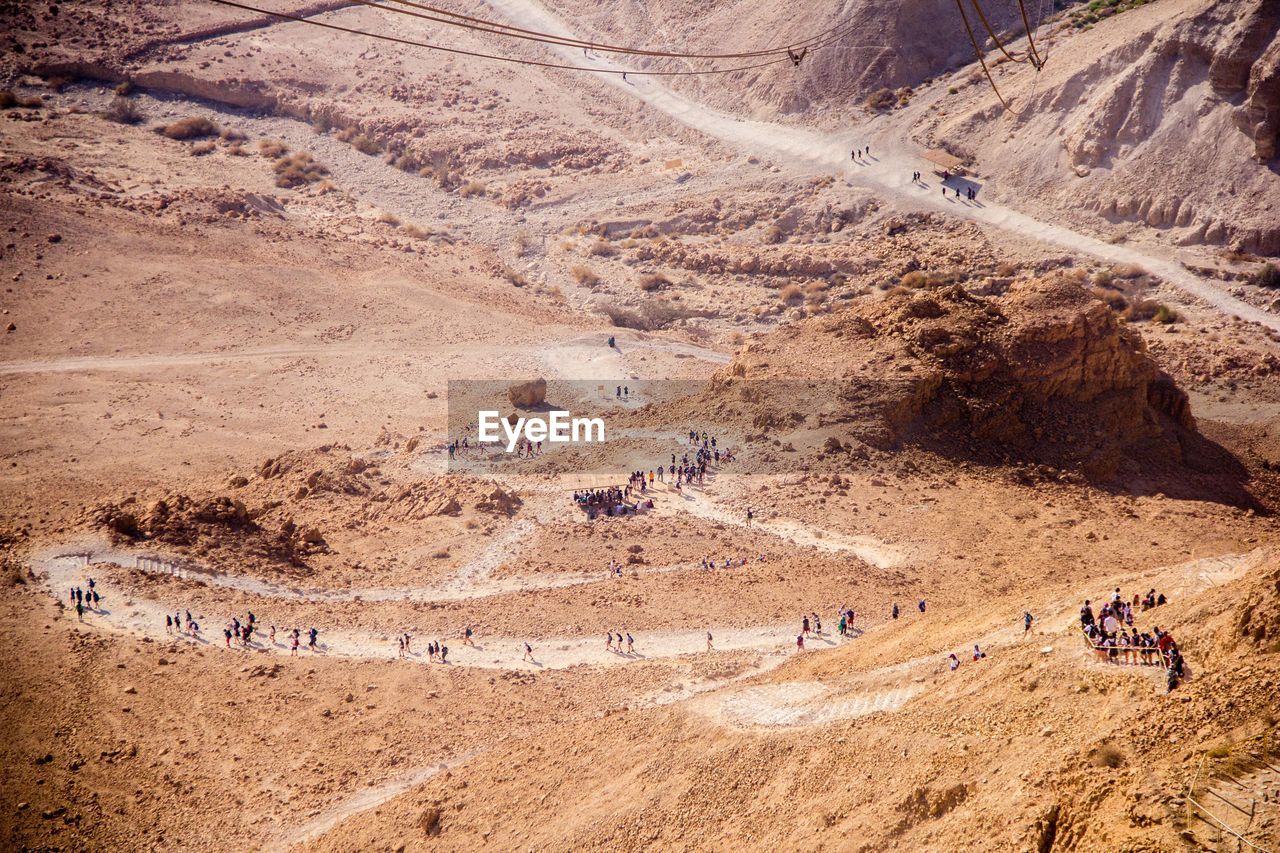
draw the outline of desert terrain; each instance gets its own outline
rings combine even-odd
[[[1280,850],[1280,8],[1271,0],[1097,0],[1091,3],[917,4],[528,0],[427,4],[90,0],[6,5],[0,64],[0,666],[0,841],[14,850],[796,849],[801,850]],[[560,407],[603,417],[609,441],[511,454],[475,443],[476,399],[521,417]],[[1115,594],[1156,648],[1107,647],[1081,629]],[[583,510],[578,495],[628,485],[622,517]]]

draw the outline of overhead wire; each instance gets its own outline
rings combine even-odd
[[[1007,112],[1011,112],[1016,116],[1021,116],[1022,112],[1014,111],[999,90],[986,63],[963,5],[962,0],[956,0],[956,4],[977,58],[990,85],[1002,105]]]
[[[785,47],[723,53],[697,53],[632,47],[563,36],[470,16],[411,0],[387,0],[380,2],[373,0],[352,0],[359,4],[459,27],[515,38],[576,48],[584,48],[597,52],[669,58],[702,59],[754,58],[775,55],[782,56],[792,51],[814,46],[836,33],[842,37],[852,31],[855,25],[851,22],[835,25],[798,41],[788,43]],[[419,10],[423,15],[387,5],[389,3]],[[453,20],[441,19],[441,15]]]
[[[1043,60],[1037,51],[1034,41],[1034,36],[1023,0],[1017,0],[1024,24],[1027,35],[1029,52],[1037,67],[1043,65]]]
[[[996,34],[982,10],[978,0],[970,0],[973,7],[991,39],[1000,50],[1010,61],[1017,62],[1026,62],[1028,58],[1025,54],[1020,57],[1015,56],[1009,52]]]
[[[371,32],[289,13],[269,10],[232,0],[209,0],[213,3],[254,13],[389,42],[459,55],[538,67],[574,71],[620,75],[669,76],[685,76],[725,74],[756,69],[788,62],[794,62],[794,57],[786,55],[766,61],[724,68],[688,70],[662,70],[593,68],[576,65],[492,54],[426,42],[385,34]],[[815,45],[810,45],[807,49],[819,49],[839,40],[840,36],[833,36]]]

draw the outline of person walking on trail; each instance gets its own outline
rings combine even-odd
[[[804,651],[804,634],[798,634],[796,638],[796,644],[798,653]]]
[[[473,630],[472,626],[468,624],[465,628],[463,641],[464,645],[470,646],[474,647],[473,636]]]
[[[810,631],[810,621],[808,616],[803,616],[802,619],[801,636],[807,636]]]
[[[524,646],[524,654],[521,661],[528,661],[533,662],[533,649],[529,643],[525,641]]]
[[[398,657],[402,660],[405,656],[404,638],[402,636],[398,638]]]
[[[924,598],[920,598],[918,602],[918,609],[921,614],[925,613],[926,609],[926,602]]]
[[[166,634],[172,634],[172,617],[166,613],[166,617],[165,628]]]
[[[708,631],[706,635],[706,650],[709,652],[713,651],[713,638],[711,632]]]
[[[754,517],[754,513],[752,508],[748,507],[746,511],[746,525],[748,528],[750,527]]]
[[[986,657],[985,652],[982,652],[978,644],[974,644],[973,661],[977,661]]]
[[[950,671],[954,672],[959,666],[960,662],[958,658],[954,652],[949,655],[949,665]]]
[[[76,606],[76,610],[79,622],[83,622],[83,616],[84,608],[81,602],[77,601]]]
[[[318,629],[311,627],[309,633],[309,648],[314,651],[317,646]]]
[[[613,634],[610,632],[606,632],[606,651],[613,651]]]
[[[442,664],[447,664],[447,660],[448,648],[442,644],[440,647],[440,660]]]
[[[634,654],[634,640],[632,636],[629,632],[626,634],[627,654],[631,655]]]
[[[1033,620],[1033,615],[1028,611],[1024,611],[1023,617],[1024,625],[1024,637],[1030,633]]]
[[[228,628],[224,628],[225,647],[230,650],[231,644],[232,631]]]
[[[898,603],[894,602],[891,609],[891,618],[896,621],[899,617],[899,608]]]

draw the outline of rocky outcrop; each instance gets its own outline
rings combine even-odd
[[[509,386],[507,390],[508,398],[512,405],[518,408],[533,408],[540,405],[545,401],[547,389],[547,383],[545,379],[540,378],[533,380],[515,383]]]
[[[730,393],[734,385],[752,384],[756,421],[763,417],[776,428],[786,428],[790,411],[803,422],[814,416],[841,426],[853,440],[886,450],[912,444],[983,460],[1040,463],[1079,471],[1092,480],[1111,480],[1131,457],[1156,455],[1174,464],[1181,463],[1181,436],[1196,429],[1187,397],[1149,358],[1139,335],[1068,275],[1056,275],[1044,280],[1015,283],[1004,296],[977,297],[960,286],[892,294],[879,305],[861,307],[805,323],[797,330],[751,344],[715,380],[722,393]],[[806,382],[788,381],[774,365],[805,365]]]

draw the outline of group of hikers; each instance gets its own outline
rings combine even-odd
[[[1134,627],[1134,613],[1159,607],[1167,602],[1166,596],[1151,589],[1144,597],[1136,593],[1128,601],[1117,586],[1095,616],[1091,600],[1085,600],[1080,612],[1080,625],[1085,638],[1100,660],[1113,664],[1161,665],[1166,668],[1168,690],[1174,689],[1185,674],[1185,662],[1171,633],[1154,626],[1151,631],[1141,631]]]
[[[441,640],[428,642],[426,649],[428,662],[437,662],[447,665],[449,649]],[[398,657],[404,659],[415,655],[411,647],[412,636],[407,632],[397,637]],[[472,626],[467,625],[462,633],[463,644],[474,647],[473,638],[474,634]]]
[[[82,621],[85,610],[96,610],[100,609],[101,598],[96,588],[96,581],[92,578],[87,578],[88,591],[77,586],[72,588],[69,593],[70,604],[76,611],[78,620]]]
[[[578,490],[573,491],[573,500],[576,506],[585,512],[590,521],[602,516],[615,516],[633,514],[653,508],[653,501],[649,499],[632,500],[631,486],[620,488],[615,486],[600,489]]]

